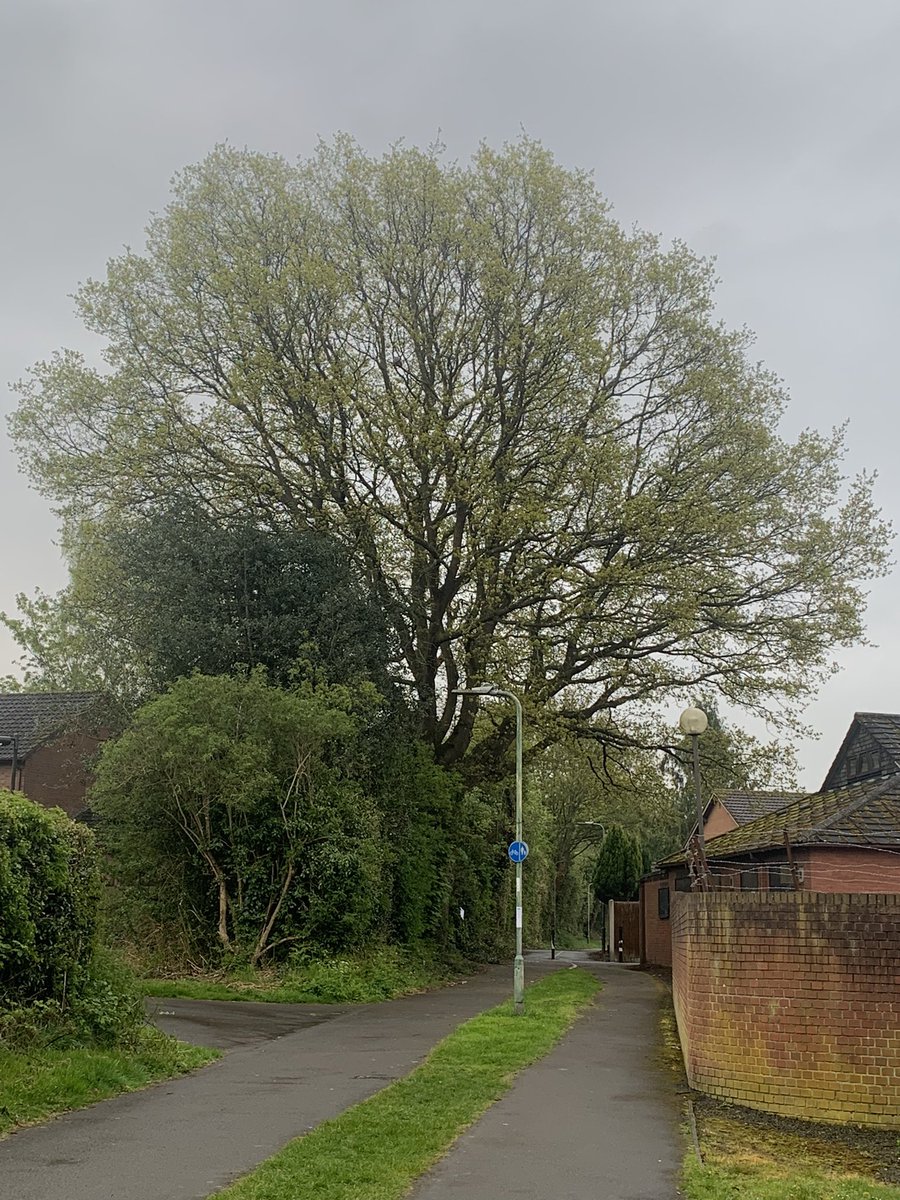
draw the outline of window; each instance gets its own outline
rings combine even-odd
[[[789,866],[770,866],[768,869],[768,886],[770,890],[793,890],[794,884],[791,870]]]
[[[664,920],[669,919],[670,913],[670,890],[668,886],[658,888],[658,915],[659,919]]]
[[[741,870],[740,881],[741,890],[759,890],[759,877],[757,869]]]

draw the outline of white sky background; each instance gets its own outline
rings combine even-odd
[[[893,470],[897,440],[895,343],[900,322],[900,68],[900,7],[895,0],[754,0],[380,0],[4,0],[0,11],[0,406],[5,414],[16,402],[3,385],[61,346],[95,349],[75,319],[69,295],[127,243],[138,248],[149,212],[165,206],[170,176],[221,142],[305,158],[319,136],[348,131],[373,153],[399,138],[422,145],[440,134],[453,156],[466,157],[481,139],[497,144],[524,131],[544,142],[565,165],[589,168],[623,224],[637,224],[718,258],[720,311],[726,322],[756,331],[758,357],[786,380],[793,399],[783,430],[789,436],[808,424],[823,429],[849,419],[850,468],[879,470],[878,496],[886,514],[900,526],[900,484]],[[893,619],[897,583],[892,578],[874,587],[867,621],[874,649],[852,650],[807,715],[822,737],[802,747],[803,784],[818,787],[854,710],[900,711],[900,634]],[[12,610],[16,591],[55,590],[66,580],[48,507],[19,474],[5,428],[0,433],[0,510],[3,514],[0,609]],[[11,666],[15,648],[0,633],[0,674]]]

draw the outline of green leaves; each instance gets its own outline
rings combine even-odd
[[[611,825],[602,841],[596,862],[592,883],[599,901],[636,899],[638,884],[643,871],[640,839],[634,834],[627,832],[619,825]]]
[[[0,1009],[38,1001],[62,1002],[76,996],[89,979],[89,970],[93,955],[99,893],[99,881],[91,831],[71,821],[60,809],[45,809],[18,793],[0,791]]]
[[[60,690],[103,690],[115,697],[125,714],[178,677],[196,672],[217,674],[263,667],[271,681],[291,685],[297,678],[321,676],[335,683],[374,679],[384,692],[389,692],[388,667],[394,652],[385,616],[339,544],[328,535],[310,530],[263,530],[245,517],[217,522],[190,500],[170,498],[165,505],[134,517],[111,516],[101,523],[83,521],[66,536],[72,582],[59,596],[18,597],[21,618],[1,617],[24,651],[26,686]]]
[[[145,253],[123,255],[79,295],[83,319],[106,341],[109,370],[99,374],[70,353],[34,368],[11,428],[34,480],[70,519],[130,520],[180,494],[225,522],[239,513],[257,529],[311,531],[337,540],[387,616],[422,734],[446,764],[470,750],[478,706],[453,695],[456,686],[499,676],[533,701],[533,719],[614,745],[640,740],[639,722],[656,703],[703,688],[787,726],[831,668],[833,648],[862,637],[863,582],[884,571],[889,533],[872,500],[872,480],[842,476],[843,434],[804,434],[791,444],[777,432],[786,397],[777,378],[751,361],[749,335],[724,329],[714,318],[713,269],[683,246],[619,228],[588,177],[562,169],[545,149],[527,138],[497,151],[483,146],[469,165],[446,163],[439,151],[396,147],[376,160],[342,137],[302,164],[222,147],[177,179],[171,205],[150,227]],[[489,757],[509,741],[507,727],[479,744]]]
[[[381,860],[378,814],[344,766],[352,761],[359,714],[374,703],[366,689],[355,695],[343,687],[307,684],[292,693],[270,685],[259,671],[245,678],[194,675],[177,681],[168,692],[141,708],[126,733],[104,748],[91,798],[118,883],[158,922],[187,907],[202,920],[196,938],[216,936],[222,949],[259,962],[272,946],[311,942],[324,946],[358,944],[377,916]]]

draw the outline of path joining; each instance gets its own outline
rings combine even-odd
[[[251,1013],[251,1042],[232,1050],[220,1061],[193,1074],[70,1113],[41,1126],[18,1131],[0,1143],[0,1200],[202,1200],[249,1170],[296,1137],[411,1072],[436,1043],[464,1021],[508,997],[512,971],[497,967],[459,984],[428,993],[342,1011],[332,1019],[308,1025],[310,1011],[319,1019],[326,1005],[297,1006],[298,1030],[265,1042],[258,1039],[260,1016]],[[160,1002],[160,1007],[187,1011],[189,1004]],[[242,1005],[234,1001],[230,1012],[237,1014]],[[220,1040],[215,1029],[206,1044]],[[195,1005],[195,1011],[218,1005]]]
[[[219,1062],[197,1073],[66,1115],[43,1126],[22,1130],[0,1143],[0,1200],[204,1200],[296,1137],[407,1074],[456,1025],[509,997],[511,978],[509,967],[496,967],[462,984],[381,1004],[334,1010],[322,1005],[280,1006],[267,1013],[258,1005],[244,1006],[161,1000],[162,1023],[192,1034],[198,1041],[235,1047]],[[599,974],[605,986],[598,1002],[549,1056],[521,1075],[510,1092],[467,1133],[417,1188],[415,1200],[495,1200],[498,1196],[539,1200],[673,1200],[679,1153],[674,1100],[666,1075],[655,1062],[660,986],[647,976],[614,965],[589,963],[584,955],[561,955],[554,964],[541,954],[528,956],[529,979],[569,965],[571,958]]]
[[[464,1135],[413,1191],[412,1200],[589,1200],[672,1200],[679,1195],[676,1182],[681,1155],[674,1084],[658,1061],[661,985],[645,974],[613,964],[585,962],[583,955],[563,955],[600,976],[604,985],[597,1002],[547,1057],[520,1075],[507,1095]]]

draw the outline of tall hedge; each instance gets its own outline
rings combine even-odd
[[[62,1000],[77,993],[88,974],[93,955],[99,894],[99,879],[91,831],[71,821],[61,810],[43,808],[21,794],[0,790],[0,1007],[9,1007],[41,1000]]]

